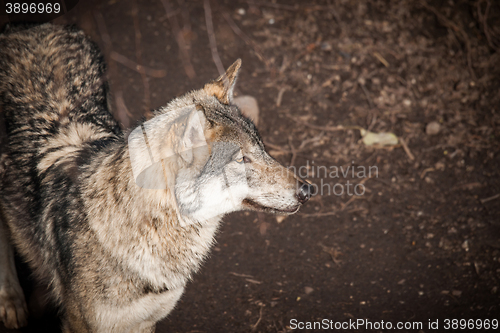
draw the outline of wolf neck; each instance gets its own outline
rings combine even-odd
[[[143,189],[135,183],[132,171],[127,144],[123,142],[102,152],[89,169],[84,192],[85,202],[90,212],[88,217],[90,228],[101,245],[106,248],[114,250],[108,253],[117,253],[122,258],[129,258],[123,263],[127,268],[142,274],[143,278],[156,285],[165,286],[170,289],[184,285],[191,275],[199,266],[208,253],[221,219],[221,215],[204,221],[191,221],[188,217],[182,216],[184,225],[179,223],[180,212],[176,205],[175,196],[168,189],[159,190]]]

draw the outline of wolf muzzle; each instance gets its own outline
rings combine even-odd
[[[311,196],[315,195],[315,187],[311,184],[306,181],[306,182],[299,181],[302,183],[297,192],[297,197],[300,203],[303,204],[309,200]]]

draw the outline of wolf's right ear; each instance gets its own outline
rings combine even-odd
[[[206,139],[204,135],[205,117],[202,111],[192,111],[185,122],[185,126],[178,142],[177,151],[187,164],[191,164],[192,163],[196,153],[204,152],[204,149],[201,150],[196,148],[205,147],[208,151]]]
[[[225,104],[231,104],[233,101],[233,92],[236,81],[241,65],[241,59],[237,59],[227,70],[226,73],[221,76],[216,80],[206,84],[204,88],[206,92],[210,94],[215,96],[220,101]]]

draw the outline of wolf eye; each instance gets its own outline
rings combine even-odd
[[[243,156],[239,158],[238,158],[235,160],[236,162],[241,164],[242,163],[250,163],[251,161],[248,157],[244,156]]]

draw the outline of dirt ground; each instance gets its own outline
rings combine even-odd
[[[298,214],[281,219],[270,215],[244,212],[227,215],[211,255],[187,289],[175,310],[158,325],[156,332],[291,332],[298,322],[329,321],[344,323],[365,319],[376,326],[345,327],[336,331],[391,331],[375,323],[390,322],[397,332],[430,332],[429,323],[438,321],[438,332],[446,331],[446,319],[500,320],[500,4],[494,0],[402,1],[362,0],[256,1],[110,0],[104,1],[81,1],[55,23],[77,23],[100,45],[108,62],[115,115],[126,128],[148,111],[218,76],[214,53],[226,68],[239,57],[244,61],[235,93],[257,97],[260,108],[259,130],[272,155],[285,165],[294,167],[319,187],[320,191]],[[371,147],[362,141],[360,128],[376,133],[394,133],[399,139],[398,145]],[[47,314],[40,319],[34,319],[26,330],[12,331],[0,328],[0,332],[43,332],[57,327],[57,321]],[[397,322],[422,323],[422,327],[396,329]],[[216,50],[211,45],[209,36],[215,38]],[[317,329],[294,330],[311,332]]]

